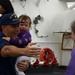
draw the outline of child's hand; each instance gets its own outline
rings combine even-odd
[[[10,41],[10,37],[4,37],[1,39],[4,39],[8,41]]]

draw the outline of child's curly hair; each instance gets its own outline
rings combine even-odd
[[[31,27],[31,18],[27,15],[20,15],[22,16],[18,16],[20,17],[18,18],[22,20],[20,21],[29,19],[30,20],[30,24],[29,24]]]

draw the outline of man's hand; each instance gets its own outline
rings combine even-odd
[[[24,71],[28,69],[29,67],[29,62],[25,61],[27,60],[23,60],[20,62],[18,62],[17,66],[20,71]]]
[[[29,43],[26,48],[25,52],[26,56],[32,57],[36,57],[36,56],[40,55],[41,48],[39,48],[35,46],[32,46],[36,44],[37,43]]]

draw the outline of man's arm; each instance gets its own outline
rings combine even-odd
[[[31,57],[36,56],[40,54],[40,48],[34,47],[31,46],[35,44],[36,43],[29,43],[27,47],[25,48],[19,48],[15,46],[9,45],[11,46],[4,46],[1,50],[1,55],[2,57],[6,57],[10,56],[15,57],[23,55],[30,56],[30,57],[33,56]]]

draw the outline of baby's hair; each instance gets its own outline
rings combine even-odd
[[[20,21],[29,19],[30,20],[30,24],[29,24],[31,27],[31,18],[27,15],[20,15],[22,16],[18,16],[20,17],[18,18],[22,20]]]
[[[71,23],[71,28],[72,32],[74,32],[75,34],[75,21],[73,21],[72,25]]]

